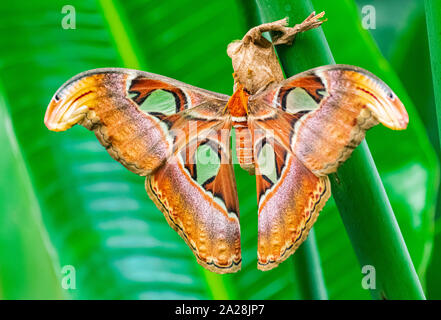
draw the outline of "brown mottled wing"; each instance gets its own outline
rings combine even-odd
[[[146,177],[146,188],[149,195],[164,214],[168,222],[183,238],[194,252],[200,264],[213,271],[221,273],[238,271],[241,260],[240,249],[239,210],[234,174],[232,167],[229,137],[231,122],[229,115],[221,114],[229,97],[193,87],[178,81],[150,73],[125,69],[96,69],[77,75],[61,87],[54,96],[46,112],[45,123],[50,130],[64,131],[76,124],[80,124],[93,131],[111,156],[133,172]]]
[[[45,117],[45,124],[52,131],[64,131],[76,124],[80,124],[90,130],[94,131],[100,142],[114,159],[120,162],[131,171],[143,176],[148,175],[167,159],[173,148],[173,138],[168,127],[168,123],[161,120],[168,116],[191,109],[197,108],[208,117],[213,110],[213,106],[224,105],[229,100],[227,96],[203,90],[163,76],[135,70],[116,68],[106,68],[87,71],[74,77],[67,82],[57,91],[48,107]]]
[[[401,102],[387,85],[373,74],[361,68],[345,65],[334,65],[315,68],[292,77],[270,88],[254,98],[253,105],[257,106],[251,112],[254,118],[261,123],[266,118],[275,118],[284,117],[288,114],[294,117],[288,137],[285,128],[276,132],[282,135],[284,140],[288,139],[289,147],[304,164],[317,175],[325,175],[336,171],[339,165],[347,159],[364,138],[366,130],[379,123],[395,130],[401,130],[407,128],[408,118],[407,112]]]
[[[170,225],[176,230],[192,249],[199,263],[206,268],[217,273],[225,273],[234,272],[240,269],[241,262],[240,239],[239,212],[235,178],[231,158],[230,136],[231,122],[227,121],[221,126],[201,134],[185,144],[183,148],[176,149],[169,161],[146,180],[146,189],[151,198],[162,211]]]
[[[259,208],[258,213],[258,268],[262,270],[270,270],[289,257],[306,238],[310,229],[316,220],[319,213],[329,198],[331,193],[329,180],[327,176],[319,177],[315,175],[289,150],[284,147],[274,136],[254,127],[251,132],[255,133],[253,137],[256,174],[257,192]]]
[[[304,241],[318,214],[330,195],[330,186],[327,174],[334,172],[341,163],[345,161],[364,138],[366,130],[380,122],[393,129],[403,129],[407,126],[408,116],[401,102],[383,82],[368,72],[359,68],[343,65],[321,67],[299,74],[271,87],[249,100],[249,126],[254,134],[253,139],[259,207],[259,225],[258,246],[259,268],[263,270],[269,270],[285,260]]]

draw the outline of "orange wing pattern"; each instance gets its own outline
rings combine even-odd
[[[401,130],[407,128],[408,118],[407,112],[401,102],[387,85],[373,74],[361,68],[344,65],[335,65],[316,68],[294,76],[279,84],[275,85],[253,99],[254,105],[259,105],[257,113],[281,114],[286,113],[297,117],[289,136],[291,149],[302,162],[317,175],[325,175],[336,171],[339,165],[347,159],[364,138],[366,130],[379,123],[395,130]],[[267,118],[257,115],[258,121],[262,122]],[[268,110],[262,106],[269,107],[274,110]]]
[[[146,179],[146,189],[151,198],[164,214],[171,227],[177,231],[193,251],[199,263],[206,268],[217,273],[235,272],[240,269],[241,261],[239,211],[235,179],[231,157],[230,135],[231,123],[225,122],[222,128],[216,128],[196,137],[184,145],[183,149],[177,149],[172,157],[167,163]]]
[[[380,122],[393,129],[403,129],[407,126],[408,116],[401,102],[383,82],[368,72],[359,68],[343,65],[316,68],[290,78],[279,84],[274,85],[258,95],[250,98],[248,124],[253,134],[254,156],[259,204],[258,223],[258,268],[264,270],[272,269],[291,255],[305,239],[316,218],[330,196],[330,186],[327,174],[335,172],[340,164],[345,161],[364,138],[366,130]]]
[[[239,209],[230,149],[229,137],[231,126],[231,116],[221,113],[230,97],[190,86],[172,79],[140,71],[124,69],[96,69],[77,75],[61,87],[54,96],[46,112],[45,121],[48,128],[55,131],[64,131],[76,124],[80,124],[93,131],[112,157],[133,172],[146,177],[146,188],[149,195],[161,211],[172,228],[176,230],[191,248],[200,264],[212,271],[222,273],[238,271],[241,261],[240,242]],[[205,155],[209,161],[202,161]]]

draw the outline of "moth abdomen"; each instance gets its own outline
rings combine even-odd
[[[236,132],[236,147],[237,157],[239,161],[241,168],[247,171],[254,176],[254,166],[253,143],[251,130],[248,127],[245,121],[245,124],[241,123],[233,124],[235,128]]]

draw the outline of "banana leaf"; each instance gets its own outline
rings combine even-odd
[[[3,97],[3,87],[0,83],[0,144],[3,154],[0,158],[0,193],[3,199],[0,203],[0,299],[60,299],[65,298],[61,287],[60,270],[54,262],[56,253],[50,243],[42,222],[40,209],[30,182],[28,173],[18,146],[7,108],[7,102]]]

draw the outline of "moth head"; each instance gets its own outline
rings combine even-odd
[[[80,77],[80,75],[73,78],[60,87],[52,98],[46,111],[44,122],[48,129],[54,131],[64,131],[70,128],[74,125],[81,122],[86,116],[89,110],[88,105],[93,101],[96,96],[96,80],[94,76],[86,76]]]

